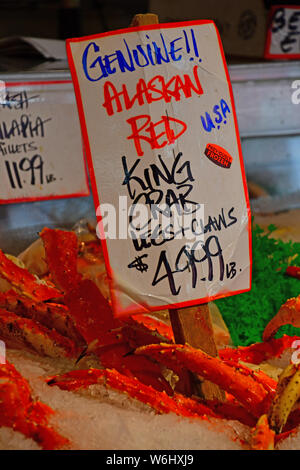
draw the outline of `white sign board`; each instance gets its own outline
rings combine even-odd
[[[0,92],[0,172],[1,176],[0,197],[0,203],[19,202],[77,196],[87,196],[89,192],[87,173],[85,165],[82,139],[72,83],[71,81],[61,81],[57,82],[1,82]]]
[[[100,232],[102,236],[114,312],[119,315],[200,304],[219,297],[240,293],[250,289],[251,280],[250,225],[250,211],[231,87],[219,35],[212,20],[164,24],[132,28],[67,41],[67,50],[87,153]]]
[[[272,7],[270,14],[265,51],[265,57],[273,59],[293,59],[300,58],[300,6],[278,5]]]

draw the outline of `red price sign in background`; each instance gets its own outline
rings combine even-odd
[[[101,233],[106,235],[103,243],[114,311],[118,315],[193,305],[249,290],[251,282],[251,245],[249,204],[231,85],[218,32],[212,20],[135,27],[67,41],[67,51],[76,95],[92,181],[94,197]],[[117,214],[118,226],[114,231],[107,227],[109,207]],[[141,212],[146,209],[146,218],[139,218],[137,205]],[[125,220],[125,227],[120,223]]]
[[[288,5],[277,5],[272,7],[269,17],[269,21],[265,51],[265,57],[272,59],[300,59],[300,6]]]

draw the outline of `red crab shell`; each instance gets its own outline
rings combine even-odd
[[[7,426],[12,428],[35,440],[43,449],[48,450],[66,448],[70,445],[68,440],[55,431],[49,423],[49,417],[54,413],[52,409],[39,401],[33,400],[30,388],[28,383],[15,368],[12,364],[7,363],[5,364],[0,364],[0,426]]]

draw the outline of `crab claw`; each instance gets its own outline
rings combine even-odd
[[[255,416],[258,417],[265,413],[269,406],[270,396],[269,392],[253,377],[251,373],[245,375],[245,371],[241,372],[239,368],[230,366],[229,363],[225,363],[216,357],[212,357],[200,350],[187,345],[181,345],[160,344],[156,345],[151,345],[138,348],[134,353],[149,356],[161,362],[171,369],[173,365],[184,367],[206,379],[220,386],[222,389],[231,394]]]
[[[300,327],[300,295],[290,299],[282,305],[278,312],[267,325],[263,333],[263,341],[267,341],[274,336],[280,327],[287,324],[291,324],[295,327]]]

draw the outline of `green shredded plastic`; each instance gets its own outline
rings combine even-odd
[[[274,225],[270,225],[266,234],[260,226],[254,225],[252,232],[252,254],[253,258],[252,285],[251,291],[216,301],[226,324],[230,332],[234,345],[241,345],[246,346],[253,343],[262,341],[262,334],[266,325],[277,312],[282,304],[290,298],[300,294],[300,280],[286,275],[285,271],[288,265],[300,266],[300,243],[286,242],[269,237],[276,228]],[[289,325],[281,328],[275,337],[279,337],[285,334],[300,336],[300,329]]]

